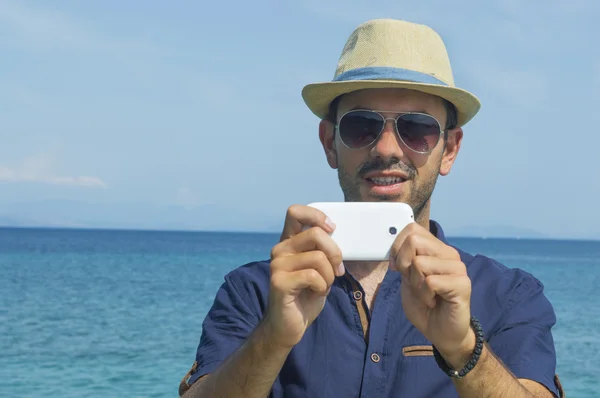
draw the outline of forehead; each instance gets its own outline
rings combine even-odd
[[[348,110],[356,108],[395,112],[408,112],[415,111],[424,112],[441,117],[445,112],[444,102],[440,97],[412,90],[404,89],[365,89],[343,95],[339,103],[338,112],[342,113]]]

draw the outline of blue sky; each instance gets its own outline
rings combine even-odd
[[[300,0],[295,2],[259,1],[252,2],[64,1],[0,1],[0,105],[4,111],[0,123],[0,214],[9,214],[16,204],[54,200],[93,203],[85,217],[98,219],[103,207],[126,203],[130,206],[167,209],[179,206],[185,209],[218,204],[221,210],[210,214],[214,225],[260,229],[280,221],[289,204],[342,199],[335,171],[328,168],[317,137],[318,120],[305,106],[299,93],[306,83],[330,80],[346,38],[358,24],[375,17],[397,18],[428,24],[440,33],[448,48],[457,84],[476,93],[483,103],[482,111],[465,128],[464,145],[451,175],[440,179],[433,201],[433,216],[453,232],[469,226],[509,225],[539,231],[550,236],[600,238],[600,182],[597,163],[600,141],[597,112],[600,83],[600,53],[598,49],[600,5],[596,0],[548,0],[542,7],[535,1],[373,1],[369,2]],[[140,218],[160,220],[164,213],[150,211]],[[130,213],[122,206],[117,216],[125,222]],[[229,221],[227,208],[236,210],[236,220]]]

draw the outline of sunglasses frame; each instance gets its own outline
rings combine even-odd
[[[366,148],[376,143],[379,139],[386,126],[388,120],[392,120],[394,123],[394,130],[401,141],[407,148],[416,153],[421,154],[429,154],[438,144],[442,135],[445,131],[441,126],[440,122],[436,118],[429,114],[421,112],[404,112],[400,113],[392,111],[383,111],[367,109],[353,109],[346,112],[340,117],[338,122],[334,124],[334,129],[340,137],[341,143],[349,149],[357,149],[357,150]],[[347,115],[354,112],[366,112],[375,113],[383,119],[383,124],[381,129],[377,134],[376,138],[370,143],[361,147],[352,147],[346,144],[343,139],[339,129],[342,119]],[[437,140],[430,150],[424,152],[413,149],[404,141],[398,129],[397,120],[404,115],[423,115],[432,118],[437,124],[440,131]],[[382,114],[385,113],[395,114],[398,116],[392,117],[386,117]]]

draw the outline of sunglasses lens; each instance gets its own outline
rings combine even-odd
[[[363,148],[371,144],[376,140],[384,125],[384,121],[382,117],[376,113],[365,111],[351,111],[343,116],[339,123],[340,138],[349,148]]]
[[[433,117],[422,114],[407,114],[399,117],[397,121],[397,127],[401,138],[407,147],[415,151],[425,153],[430,151],[437,145],[440,135],[440,127],[438,123]]]

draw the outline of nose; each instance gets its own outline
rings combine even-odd
[[[404,154],[402,147],[402,143],[395,129],[394,119],[388,118],[386,122],[384,129],[372,149],[372,155],[375,157],[379,157],[385,160],[393,158],[401,159]]]

